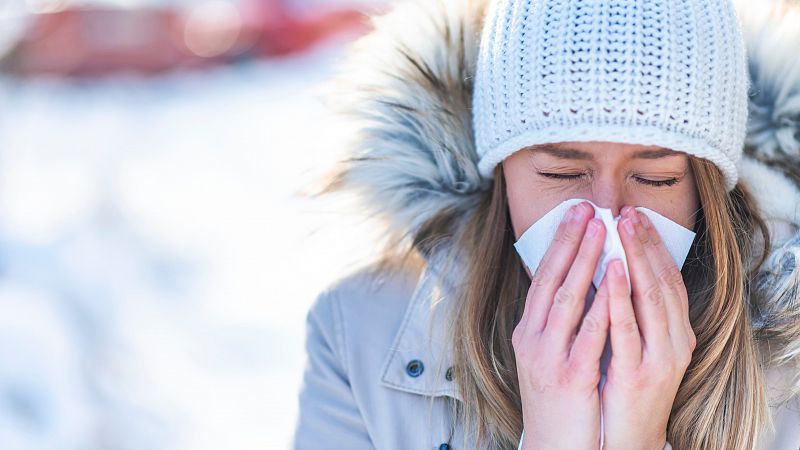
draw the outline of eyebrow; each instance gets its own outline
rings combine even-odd
[[[562,159],[593,160],[592,154],[581,150],[570,148],[562,148],[547,144],[543,144],[538,146],[527,147],[531,151],[540,151]],[[632,158],[647,159],[655,159],[673,156],[677,156],[681,153],[665,148],[651,150],[641,150],[634,153]]]

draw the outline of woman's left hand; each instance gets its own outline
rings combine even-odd
[[[632,299],[629,293],[622,262],[618,260],[611,263],[608,271],[610,327],[612,354],[601,395],[604,427],[604,448],[612,450],[625,449],[660,450],[665,446],[667,425],[674,399],[695,348],[696,339],[688,317],[688,296],[680,271],[651,223],[645,215],[627,206],[623,211],[618,227],[627,258],[632,290]]]

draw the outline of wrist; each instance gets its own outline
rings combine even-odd
[[[602,450],[612,450],[621,449],[628,450],[632,449],[641,450],[673,450],[671,444],[664,438],[657,440],[652,440],[642,444],[642,445],[633,446],[622,443],[610,443],[607,439],[605,442]]]
[[[660,450],[671,450],[671,445],[668,445],[666,437],[666,433],[657,439],[653,441],[648,445],[644,447],[645,449]]]

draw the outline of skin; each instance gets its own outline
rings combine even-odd
[[[700,203],[688,155],[660,147],[594,141],[551,144],[521,149],[503,161],[510,215],[517,240],[528,227],[561,202],[570,198],[584,198],[621,216],[618,228],[628,260],[632,289],[629,293],[621,261],[612,262],[598,289],[590,309],[584,313],[585,300],[607,231],[586,202],[575,206],[566,217],[532,279],[522,318],[512,334],[523,406],[524,449],[598,449],[600,438],[600,411],[602,407],[605,432],[604,449],[662,449],[666,440],[666,427],[672,404],[697,342],[688,318],[688,297],[680,272],[647,217],[632,208],[640,205],[651,209],[692,230]],[[600,357],[609,333],[613,352],[602,393],[597,388],[600,378]]]

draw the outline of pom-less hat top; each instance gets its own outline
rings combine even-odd
[[[745,49],[740,25],[731,0],[491,0],[483,26],[473,94],[473,120],[481,175],[492,178],[494,167],[513,152],[532,145],[569,141],[604,141],[659,146],[705,158],[721,169],[728,191],[734,187],[738,178],[736,165],[742,154],[746,130],[749,85]]]

